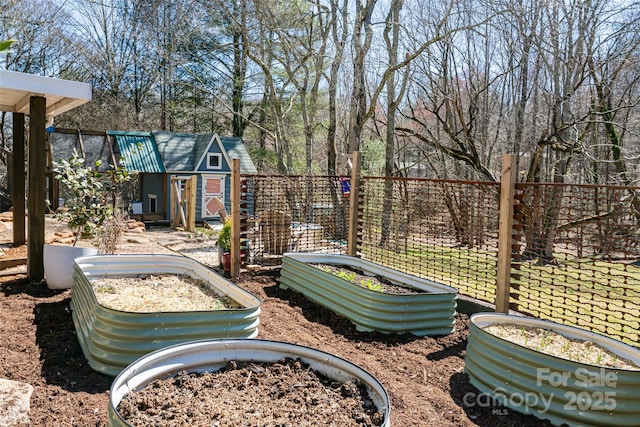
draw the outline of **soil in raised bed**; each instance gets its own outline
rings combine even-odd
[[[364,272],[358,269],[349,266],[328,264],[313,264],[312,266],[342,278],[357,285],[373,291],[396,294],[409,294],[428,293],[425,291],[407,286],[401,286],[379,275],[372,276],[364,274]]]
[[[620,357],[614,353],[590,341],[569,338],[547,329],[513,324],[494,324],[484,328],[484,330],[496,336],[516,344],[557,357],[582,363],[614,368],[633,370],[640,370],[640,368],[632,362]]]
[[[337,382],[314,370],[299,360],[285,358],[276,363],[244,362],[232,361],[227,367],[215,372],[188,373],[182,372],[173,377],[155,380],[141,390],[128,393],[118,406],[118,413],[133,426],[161,425],[166,426],[256,426],[267,427],[290,426],[315,426],[320,424],[330,426],[380,426],[384,420],[384,412],[379,410],[370,398],[364,385],[353,382]]]
[[[98,303],[105,307],[117,310],[132,312],[170,312],[193,311],[209,311],[242,307],[237,302],[227,296],[219,295],[204,282],[185,275],[167,274],[143,274],[134,276],[107,277],[92,279],[91,281]]]

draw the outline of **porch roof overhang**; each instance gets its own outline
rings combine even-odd
[[[55,116],[89,102],[92,96],[90,84],[29,74],[25,73],[4,70],[0,70],[0,111],[29,114],[30,97],[37,96],[46,98],[46,116]]]
[[[13,149],[11,191],[14,210],[13,221],[13,244],[23,244],[25,237],[25,182],[24,165],[27,158],[28,190],[26,199],[28,215],[27,268],[27,278],[32,281],[41,281],[44,277],[43,253],[45,232],[45,210],[46,152],[45,147],[46,143],[45,130],[47,116],[52,117],[91,101],[91,88],[89,84],[11,71],[0,70],[0,111],[14,113],[13,122]],[[30,115],[29,128],[28,156],[25,156],[24,143],[26,137],[24,115]]]

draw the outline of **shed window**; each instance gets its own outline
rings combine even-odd
[[[212,170],[218,170],[222,169],[222,158],[221,154],[217,153],[208,153],[207,156],[207,169]]]

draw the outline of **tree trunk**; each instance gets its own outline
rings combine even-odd
[[[244,99],[243,94],[246,75],[246,56],[243,49],[244,45],[243,39],[244,29],[246,26],[246,4],[243,0],[240,4],[234,2],[233,7],[237,17],[239,15],[239,29],[237,23],[233,29],[233,55],[234,59],[233,63],[232,88],[232,109],[233,113],[232,122],[232,131],[234,137],[242,138],[244,133],[245,123],[243,111],[244,107]]]
[[[338,73],[343,61],[343,55],[348,33],[347,30],[348,4],[348,0],[343,0],[343,4],[339,5],[338,0],[331,0],[331,33],[333,38],[335,53],[330,69],[328,93],[328,123],[326,144],[327,150],[327,173],[331,176],[337,175],[337,152],[336,148],[337,114],[337,101]]]
[[[395,142],[396,134],[395,130],[396,116],[399,101],[403,94],[403,90],[397,98],[396,89],[396,73],[394,69],[398,62],[399,35],[400,19],[400,13],[403,6],[403,0],[392,0],[386,22],[385,28],[383,33],[385,41],[388,58],[388,64],[391,71],[386,82],[387,94],[387,119],[385,139],[386,139],[385,158],[385,165],[384,176],[389,177],[394,176]],[[385,180],[382,222],[381,227],[380,247],[385,247],[388,241],[391,227],[391,212],[393,204],[393,180]]]
[[[356,1],[356,9],[354,27],[352,46],[354,54],[353,71],[353,86],[349,110],[349,119],[347,140],[349,152],[359,151],[361,142],[364,120],[367,110],[367,96],[365,84],[365,60],[370,48],[373,35],[372,21],[371,23],[373,10],[378,0],[366,0],[364,3],[360,1]]]

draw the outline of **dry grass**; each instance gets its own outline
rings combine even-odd
[[[582,363],[615,368],[634,370],[640,370],[640,368],[632,362],[624,359],[604,348],[589,341],[568,338],[547,329],[510,324],[494,324],[483,329],[488,332],[513,343],[557,357]]]
[[[218,248],[214,243],[206,241],[207,242],[180,242],[180,243],[166,246],[172,250],[197,261],[207,266],[217,267],[219,263],[218,260]]]
[[[165,274],[149,274],[136,276],[118,277],[109,277],[90,280],[99,304],[112,309],[131,312],[173,312],[196,311],[209,311],[241,307],[238,303],[226,296],[219,295],[205,283],[185,275]]]

